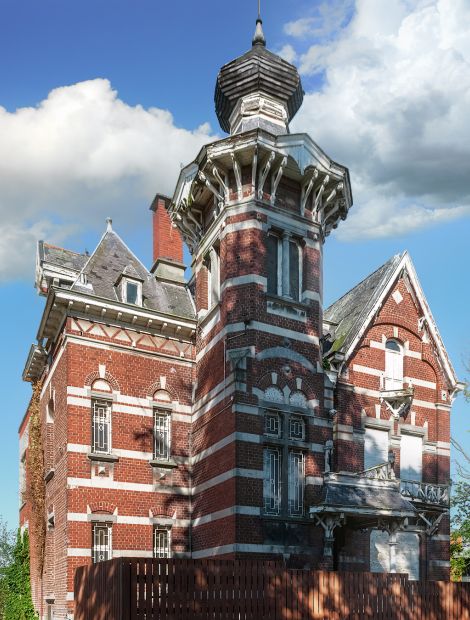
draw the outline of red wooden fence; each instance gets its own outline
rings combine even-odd
[[[403,620],[470,620],[470,584],[443,582],[410,582],[404,574],[342,573],[285,569],[284,564],[264,561],[162,560],[124,558],[78,568],[75,577],[76,620],[347,620],[356,620],[364,618]]]

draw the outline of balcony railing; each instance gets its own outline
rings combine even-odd
[[[444,507],[449,507],[449,486],[445,485],[418,481],[410,481],[401,479],[400,482],[400,489],[402,496],[410,500],[424,503],[438,505]]]
[[[389,462],[387,462],[370,468],[364,471],[360,474],[361,476],[369,479],[380,480],[395,480],[395,475],[393,469],[393,465]]]

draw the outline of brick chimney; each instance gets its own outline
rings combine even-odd
[[[153,212],[153,256],[154,264],[151,270],[159,280],[167,280],[173,282],[184,282],[184,275],[185,267],[183,263],[183,242],[179,230],[172,225],[167,209],[171,201],[169,197],[157,193],[150,207]]]

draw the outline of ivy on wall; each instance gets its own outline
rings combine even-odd
[[[38,617],[34,609],[31,595],[30,572],[29,538],[27,529],[22,536],[20,529],[17,535],[16,543],[13,549],[13,554],[12,562],[5,571],[4,582],[4,594],[2,616],[3,620],[36,620]]]

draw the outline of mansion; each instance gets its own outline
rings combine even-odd
[[[221,69],[216,82],[215,107],[225,138],[204,146],[189,165],[182,169],[172,198],[157,194],[152,204],[153,266],[144,266],[109,222],[92,255],[80,254],[39,241],[36,260],[36,289],[44,298],[44,311],[22,377],[37,387],[45,482],[43,563],[31,528],[31,572],[34,603],[42,618],[73,618],[74,607],[74,570],[80,565],[120,557],[257,558],[284,560],[288,566],[352,571],[407,572],[411,579],[449,579],[450,416],[452,400],[460,387],[408,253],[397,254],[328,308],[323,307],[323,248],[330,232],[345,220],[353,201],[348,168],[330,159],[307,133],[290,133],[288,125],[302,104],[304,93],[297,69],[267,49],[260,19],[251,49]],[[28,485],[31,474],[26,467],[34,399],[20,426],[21,526],[26,527],[35,516]],[[184,243],[191,254],[191,276],[188,282],[183,258]]]

